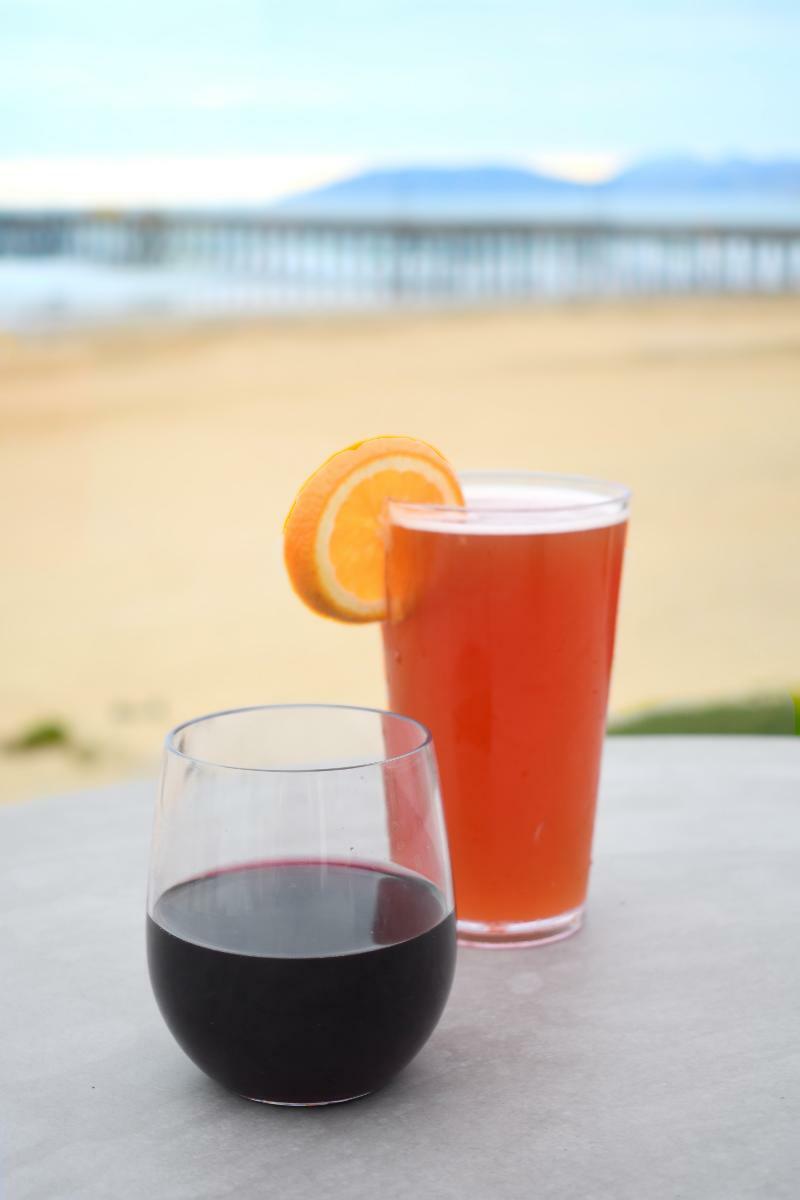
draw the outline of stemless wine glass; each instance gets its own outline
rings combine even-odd
[[[257,1101],[291,1105],[325,1104],[356,1098],[379,1088],[418,1052],[438,1022],[450,989],[455,964],[455,923],[450,869],[434,752],[429,731],[413,719],[372,709],[317,705],[256,707],[213,714],[183,724],[168,734],[153,837],[147,911],[147,946],[151,982],[163,1017],[180,1046],[202,1071],[238,1094]]]

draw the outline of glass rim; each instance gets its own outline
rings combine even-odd
[[[367,706],[320,702],[298,702],[250,705],[218,710],[185,720],[168,731],[164,739],[164,752],[197,766],[229,771],[279,775],[288,774],[308,774],[344,772],[382,766],[404,760],[420,753],[431,747],[433,742],[432,734],[429,728],[416,719],[394,711]],[[420,743],[399,753],[373,758],[360,759],[337,765],[315,765],[272,767],[240,765],[204,759],[179,749],[174,739],[184,730],[221,718],[257,712],[281,712],[311,710],[334,712],[356,712],[400,721],[418,730],[422,736]]]
[[[407,510],[420,517],[424,514],[450,516],[479,514],[495,516],[535,514],[559,516],[565,514],[596,514],[604,509],[627,512],[632,494],[631,488],[619,482],[578,474],[507,469],[497,470],[472,470],[457,473],[459,481],[467,485],[494,482],[506,486],[518,486],[521,491],[533,484],[570,487],[577,491],[584,489],[588,498],[571,503],[537,508],[529,503],[517,503],[512,499],[485,507],[466,501],[465,505],[428,503],[415,501],[388,500],[389,512]]]

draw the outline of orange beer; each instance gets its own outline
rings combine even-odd
[[[387,539],[388,618],[384,624],[385,661],[391,708],[422,721],[432,730],[439,764],[462,940],[491,943],[548,941],[579,929],[585,902],[628,509],[628,492],[617,485],[568,477],[524,475],[474,475],[463,478],[466,508],[389,503]]]

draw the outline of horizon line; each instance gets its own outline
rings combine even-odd
[[[367,170],[458,169],[516,166],[555,180],[588,187],[612,180],[633,163],[689,159],[713,164],[741,160],[762,164],[800,160],[799,150],[780,154],[755,154],[743,151],[704,153],[693,151],[632,155],[609,151],[547,151],[487,156],[420,155],[415,156],[321,155],[129,155],[107,156],[65,155],[0,157],[0,209],[94,208],[201,207],[213,204],[270,204],[357,176]]]

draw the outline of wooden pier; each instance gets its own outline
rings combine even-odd
[[[774,293],[800,290],[800,227],[545,221],[438,221],[147,213],[0,213],[0,258],[62,258],[147,271],[173,269],[239,283],[269,303],[360,304],[416,302],[465,303],[499,300],[729,292]]]

